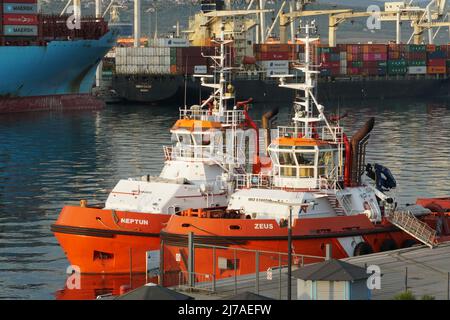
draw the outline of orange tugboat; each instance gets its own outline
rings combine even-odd
[[[86,201],[82,201],[80,207],[68,206],[64,207],[57,221],[51,228],[72,265],[77,266],[82,274],[145,272],[147,251],[160,251],[160,231],[165,225],[171,215],[189,208],[219,207],[228,205],[230,195],[234,190],[236,173],[259,172],[259,160],[255,159],[250,167],[246,152],[259,154],[258,137],[256,126],[247,113],[249,101],[235,103],[234,90],[228,84],[229,69],[225,65],[225,46],[231,41],[226,41],[223,32],[221,37],[217,42],[220,48],[220,55],[212,57],[217,69],[214,83],[209,83],[205,80],[214,76],[201,76],[202,85],[214,90],[213,94],[202,104],[180,109],[180,118],[171,129],[174,145],[164,148],[166,163],[159,177],[146,176],[139,178],[132,178],[119,181],[110,194],[103,208],[88,207]],[[254,141],[248,140],[249,130],[253,132]],[[257,145],[253,150],[249,147]]]
[[[415,205],[399,206],[386,192],[396,187],[396,181],[388,169],[380,165],[365,165],[365,151],[374,123],[372,118],[349,140],[338,123],[340,119],[328,120],[324,113],[324,106],[319,104],[313,93],[318,73],[309,62],[310,43],[316,40],[309,36],[310,27],[306,25],[306,37],[302,40],[306,45],[306,62],[298,68],[304,73],[305,83],[286,83],[286,77],[281,76],[281,86],[299,92],[294,104],[293,126],[289,127],[279,127],[277,136],[268,148],[272,164],[271,174],[245,174],[237,177],[238,189],[231,197],[227,208],[189,209],[173,216],[160,234],[164,242],[164,285],[171,285],[176,280],[172,274],[183,276],[192,271],[186,263],[188,237],[192,235],[195,245],[193,263],[197,281],[254,273],[258,264],[260,272],[279,265],[278,253],[288,253],[288,234],[292,235],[292,251],[297,254],[324,258],[327,245],[331,245],[333,258],[342,258],[408,247],[420,242],[432,247],[442,240],[450,240],[449,226],[450,204],[449,199],[421,199]],[[264,251],[257,260],[251,250]],[[365,173],[375,181],[375,187],[366,180]],[[307,258],[302,263],[315,262]]]

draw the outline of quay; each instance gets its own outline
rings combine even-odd
[[[374,265],[379,267],[381,272],[381,288],[371,291],[371,300],[392,300],[398,294],[409,290],[419,299],[425,295],[431,296],[438,300],[448,300],[450,292],[450,242],[445,242],[432,249],[426,246],[417,246],[410,248],[343,259],[343,261],[362,267]],[[281,300],[287,299],[287,268],[276,269],[266,272],[260,272],[259,278],[254,274],[217,280],[213,288],[212,282],[197,283],[195,288],[182,287],[178,286],[171,288],[182,292],[198,300],[217,300],[226,299],[238,294],[252,292],[272,299]],[[292,299],[297,299],[297,281],[292,280]]]

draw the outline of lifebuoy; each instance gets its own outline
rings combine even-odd
[[[373,253],[373,250],[369,243],[365,242],[362,242],[357,245],[356,246],[354,250],[354,256],[360,256],[369,254]]]
[[[398,249],[397,245],[395,241],[391,239],[385,239],[382,243],[380,247],[380,251],[382,252],[394,250]]]

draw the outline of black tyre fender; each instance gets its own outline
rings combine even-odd
[[[365,242],[362,242],[357,245],[356,246],[354,250],[354,256],[360,256],[369,254],[373,253],[373,249],[369,243]]]
[[[382,243],[380,247],[380,251],[382,252],[394,250],[398,249],[398,247],[396,243],[393,239],[385,239]]]

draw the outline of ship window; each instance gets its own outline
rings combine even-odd
[[[280,165],[296,165],[293,155],[291,152],[287,153],[288,152],[280,152],[279,155],[279,161]]]
[[[238,225],[230,225],[229,228],[231,230],[239,230],[242,228]]]
[[[297,153],[296,156],[297,156],[297,160],[299,165],[313,166],[314,164],[315,153]]]

